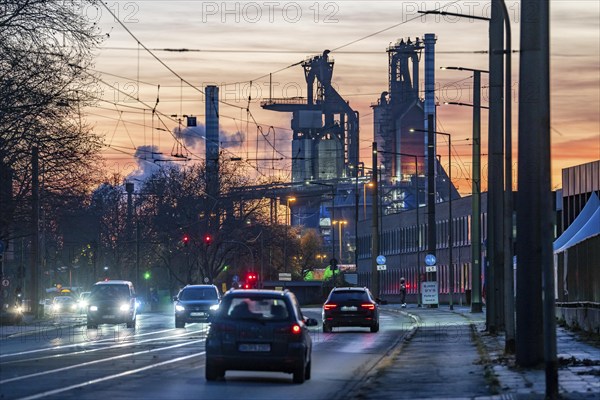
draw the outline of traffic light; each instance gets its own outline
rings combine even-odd
[[[247,274],[246,277],[244,288],[249,289],[256,288],[257,284],[258,276],[256,273],[252,272],[251,272]]]
[[[151,277],[151,273],[148,271],[147,270],[144,274],[144,278],[145,280],[149,280]]]
[[[206,246],[210,246],[212,242],[212,236],[209,234],[205,234],[203,238],[203,241]]]
[[[184,246],[188,246],[190,239],[188,234],[187,233],[183,235],[182,242]]]

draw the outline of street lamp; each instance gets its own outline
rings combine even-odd
[[[339,228],[339,234],[338,232],[339,238],[339,261],[342,262],[342,239],[343,229],[343,225],[347,224],[347,221],[343,220],[339,220],[341,221],[332,221],[332,229],[334,229],[333,226],[334,224],[338,224]]]
[[[285,227],[284,250],[284,269],[287,273],[288,271],[287,250],[288,232],[289,226],[291,223],[290,205],[290,201],[291,202],[297,201],[295,197],[288,197],[286,200],[286,216]]]
[[[476,313],[482,312],[481,283],[481,187],[481,157],[480,153],[481,135],[481,121],[480,112],[481,108],[488,108],[481,106],[481,73],[489,73],[489,71],[459,67],[443,67],[442,69],[466,71],[474,72],[473,99],[473,112],[472,135],[473,141],[472,164],[472,192],[471,245],[471,258],[472,262],[471,281],[471,312]],[[462,103],[456,103],[456,105],[469,105]]]
[[[418,12],[425,14],[436,14],[470,18],[490,22],[489,36],[490,74],[490,98],[492,107],[489,117],[489,151],[490,157],[488,199],[488,236],[492,239],[489,245],[490,252],[488,256],[490,267],[486,271],[490,296],[488,296],[486,319],[487,329],[494,333],[501,325],[500,305],[504,304],[504,319],[506,334],[505,346],[508,353],[515,352],[514,292],[512,259],[513,249],[513,227],[512,216],[513,212],[512,177],[512,64],[511,26],[505,0],[492,0],[492,11],[491,18],[432,10]],[[501,103],[502,91],[502,59],[496,56],[501,53],[505,55],[504,110],[504,122],[502,120],[502,107]],[[504,298],[496,298],[497,288],[504,288]],[[501,34],[505,30],[505,42],[503,45]],[[502,135],[502,127],[504,123],[504,135]],[[500,170],[504,161],[504,171]],[[501,157],[504,149],[504,160]],[[504,21],[504,30],[501,26]]]
[[[448,242],[448,251],[450,279],[450,301],[449,305],[451,310],[453,309],[454,282],[453,253],[453,231],[452,227],[453,223],[452,210],[452,178],[451,155],[451,133],[435,131],[432,133],[446,136],[448,139],[448,155],[449,159],[448,178],[448,219],[449,223]],[[418,131],[429,132],[425,130],[411,128],[409,131],[412,132]],[[433,163],[433,160],[429,161]]]
[[[367,206],[366,195],[367,186],[368,187],[372,188],[374,185],[370,180],[369,182],[365,182],[363,185],[363,218],[366,219],[366,210]]]

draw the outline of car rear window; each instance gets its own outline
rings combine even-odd
[[[223,314],[226,318],[235,320],[248,319],[281,321],[286,320],[290,317],[286,303],[282,298],[268,298],[234,297],[229,303],[224,305]]]
[[[366,291],[360,291],[357,290],[353,291],[335,291],[331,293],[330,297],[330,301],[340,302],[341,301],[349,301],[353,300],[360,301],[370,301],[370,297]]]
[[[217,300],[218,298],[217,291],[213,288],[186,288],[188,289],[183,289],[179,297],[181,301],[182,300]]]

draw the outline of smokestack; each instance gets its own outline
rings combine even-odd
[[[219,189],[219,183],[218,179],[219,171],[219,113],[218,109],[219,99],[219,88],[216,86],[206,86],[205,91],[205,123],[206,145],[207,190],[208,194],[214,198],[218,197]]]

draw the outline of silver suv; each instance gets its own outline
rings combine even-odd
[[[97,328],[99,324],[115,324],[126,323],[127,328],[135,328],[137,312],[137,304],[133,285],[130,281],[116,280],[98,282],[92,286],[87,307],[87,329]]]

